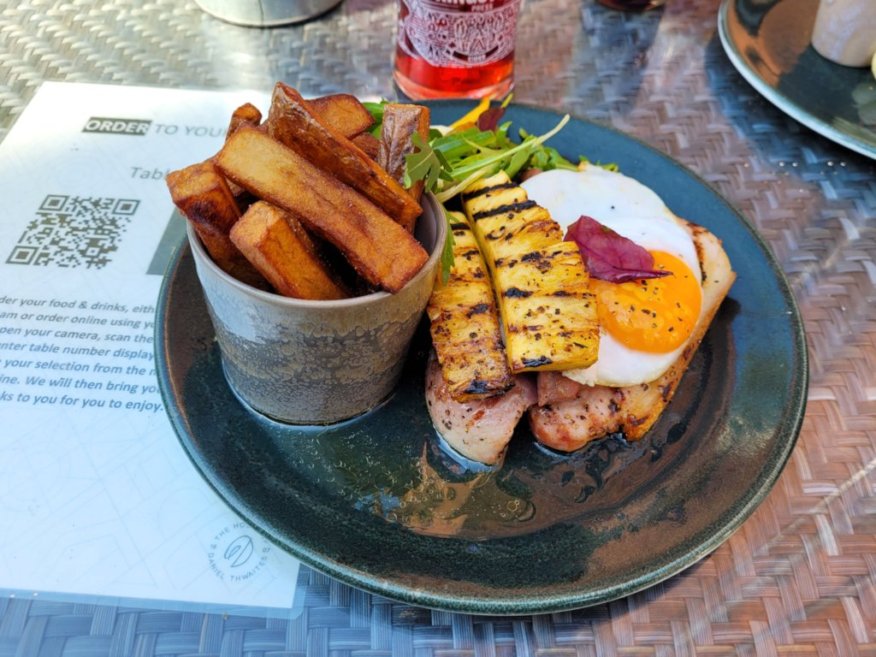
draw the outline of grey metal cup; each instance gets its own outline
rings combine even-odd
[[[298,300],[258,290],[232,278],[214,264],[189,225],[187,233],[219,345],[227,380],[236,395],[254,410],[284,423],[320,425],[334,423],[360,415],[385,401],[397,383],[411,339],[422,316],[434,284],[448,225],[437,201],[430,195],[423,197],[423,214],[417,222],[416,237],[431,255],[422,269],[403,289],[394,294],[380,292],[356,298],[333,301]]]

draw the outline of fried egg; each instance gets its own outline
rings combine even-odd
[[[585,163],[579,171],[557,170],[540,173],[521,184],[531,199],[548,210],[553,218],[566,230],[582,215],[589,216],[650,252],[654,258],[654,269],[668,269],[672,274],[661,277],[618,283],[591,279],[592,288],[596,296],[600,326],[600,343],[597,362],[588,368],[566,371],[565,375],[581,384],[620,387],[650,382],[662,375],[681,354],[702,312],[701,270],[695,246],[687,230],[652,190],[630,177]]]

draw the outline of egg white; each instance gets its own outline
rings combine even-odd
[[[625,175],[585,163],[579,171],[557,170],[540,173],[521,184],[530,198],[549,211],[551,215],[565,230],[582,215],[587,215],[648,250],[660,250],[676,256],[688,265],[697,279],[701,280],[701,272],[695,246],[688,232],[653,190]],[[680,355],[686,344],[668,353],[652,353],[632,349],[619,342],[601,328],[597,363],[587,368],[567,371],[563,374],[582,384],[620,387],[650,382],[662,375]]]

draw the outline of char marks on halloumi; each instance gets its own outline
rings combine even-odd
[[[546,210],[527,198],[526,191],[512,182],[503,171],[473,184],[463,193],[463,205],[490,271],[503,324],[506,353],[511,370],[514,374],[526,371],[557,370],[587,367],[595,361],[598,349],[598,329],[595,301],[589,287],[589,277],[576,244],[563,241],[563,231]]]
[[[476,240],[463,214],[451,212],[449,216],[454,243],[453,248],[454,259],[447,282],[437,281],[427,306],[432,342],[451,397],[461,402],[488,397],[505,392],[513,385],[513,379],[505,356],[498,313],[488,272]]]

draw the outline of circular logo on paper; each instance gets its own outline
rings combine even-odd
[[[210,570],[221,580],[233,583],[244,582],[256,576],[266,564],[272,546],[242,521],[225,527],[219,531],[209,544],[208,557]]]

